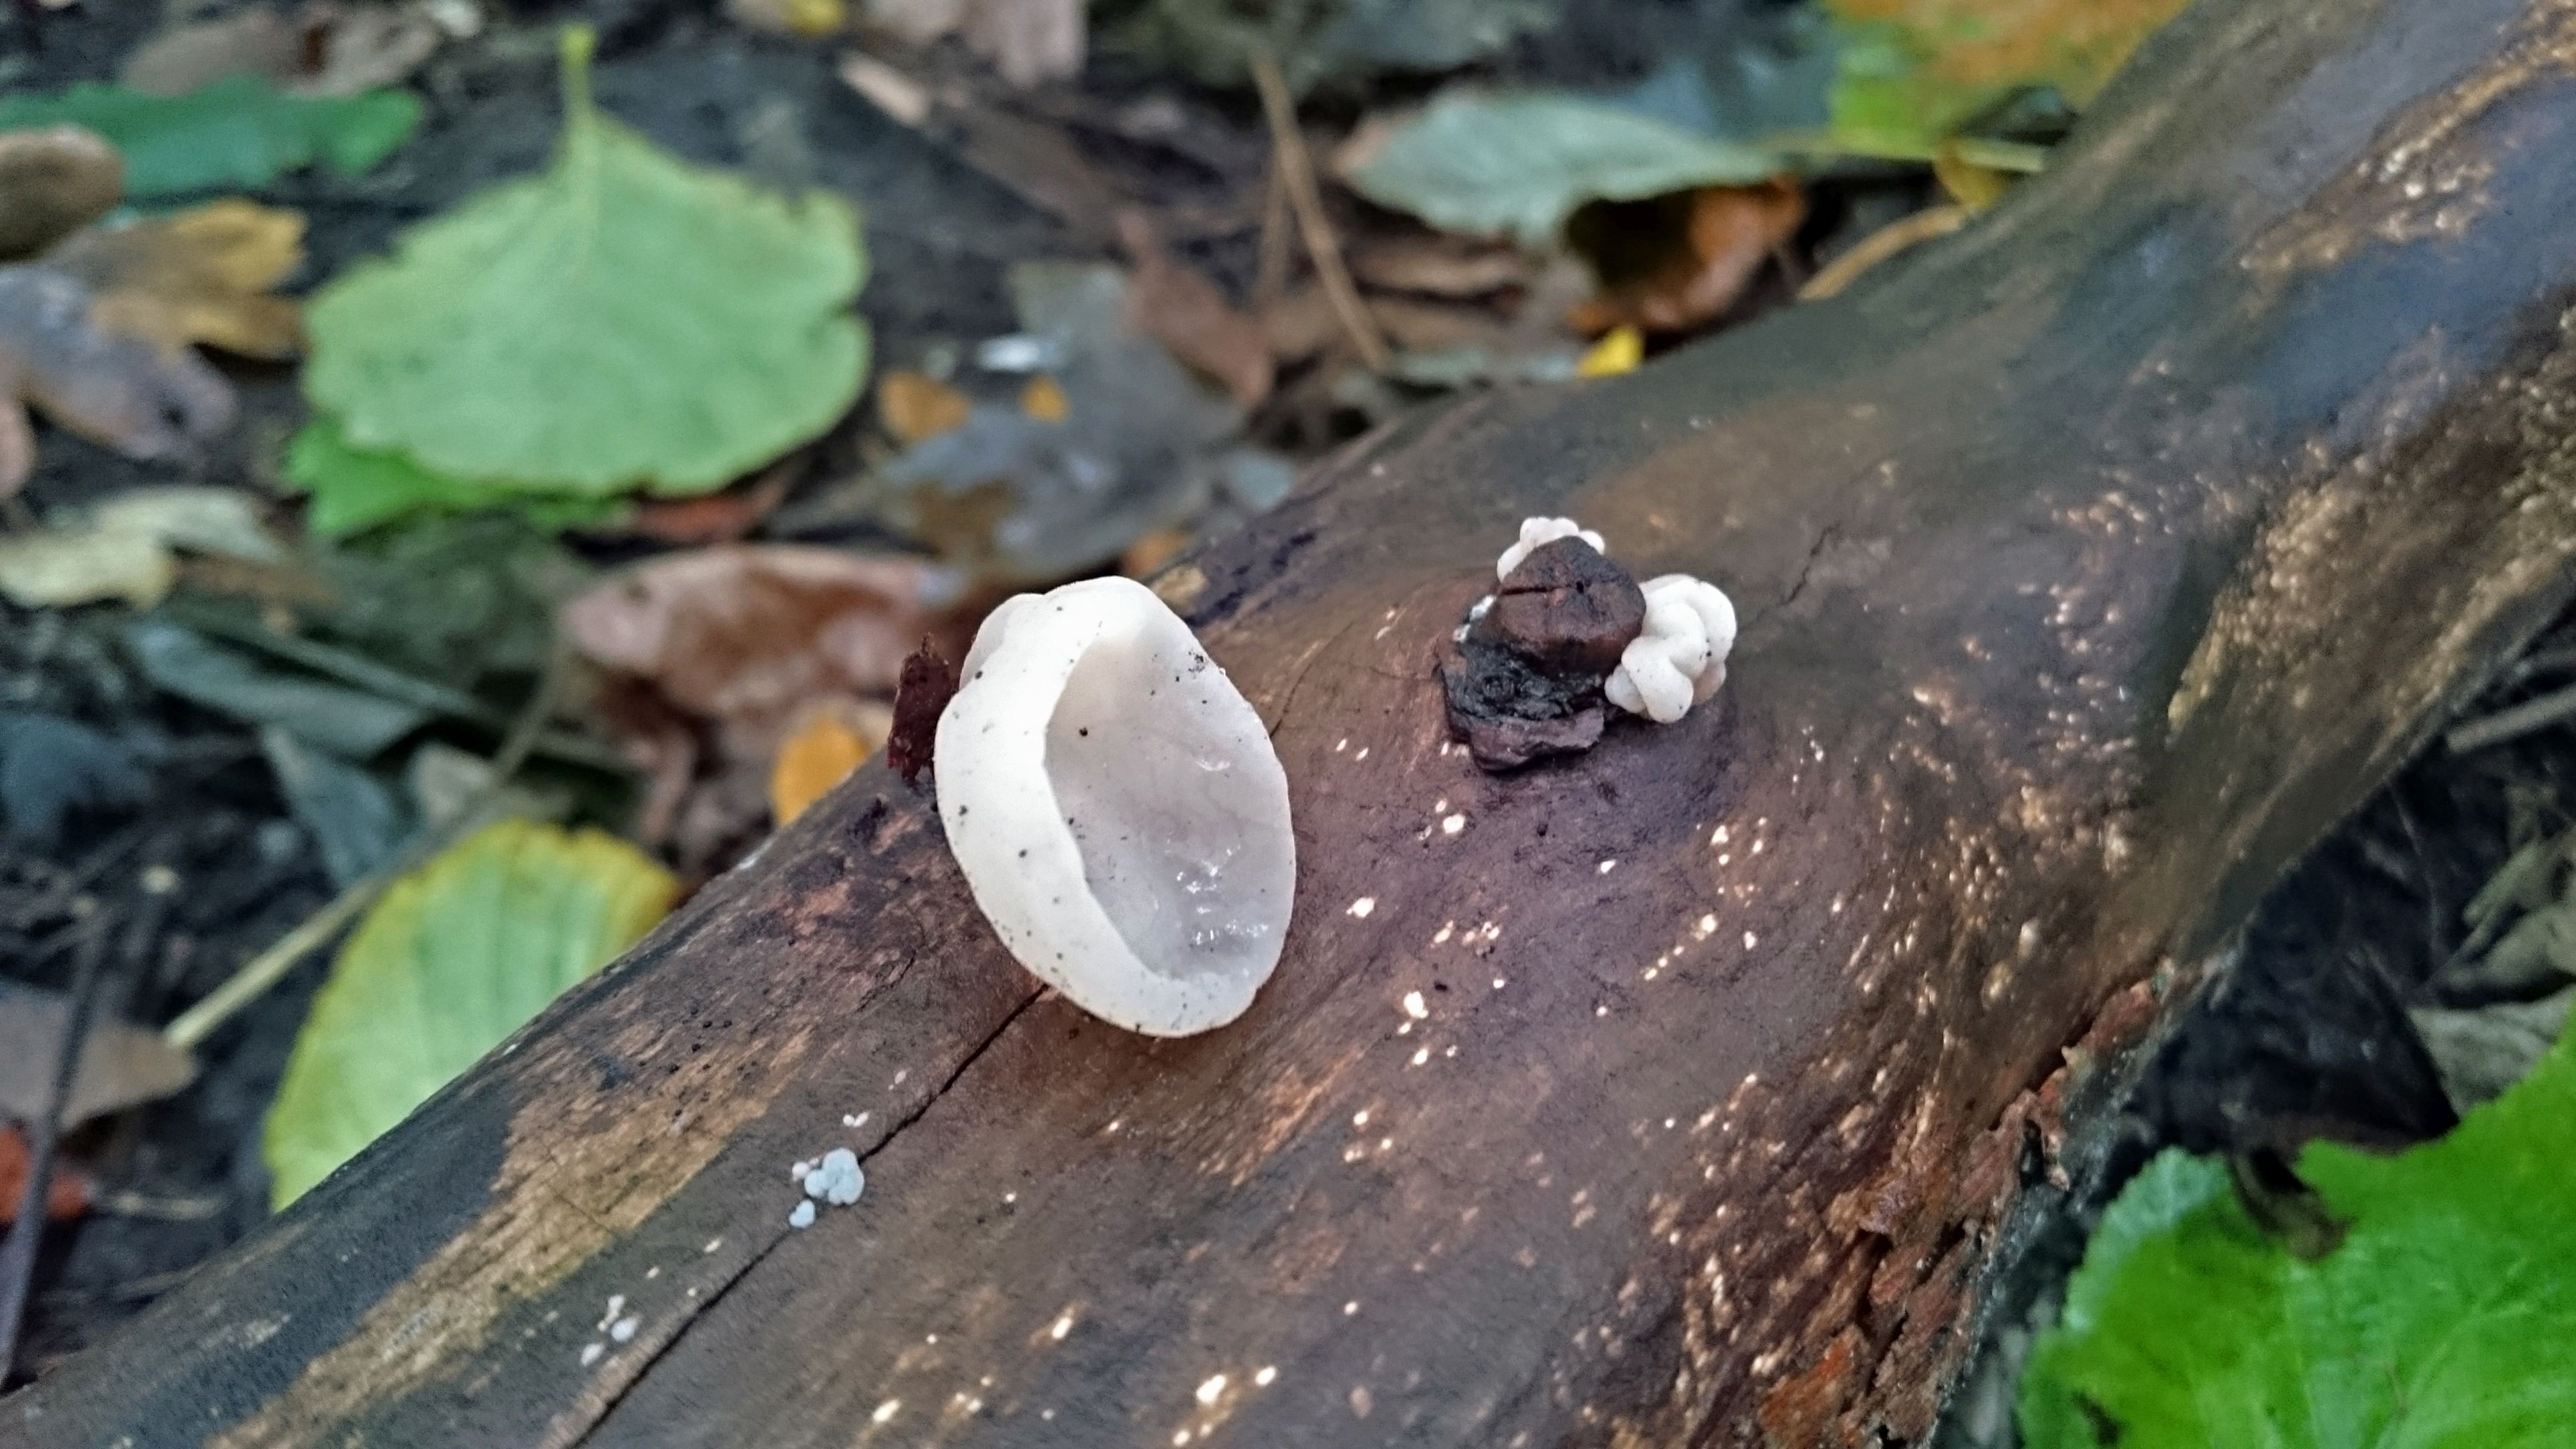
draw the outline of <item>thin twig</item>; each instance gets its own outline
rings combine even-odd
[[[1919,244],[1959,231],[1970,217],[1966,209],[1955,205],[1940,205],[1918,211],[1872,233],[1817,271],[1795,294],[1798,301],[1818,301],[1838,294],[1870,269]]]
[[[74,969],[65,1034],[58,1050],[46,1108],[31,1125],[27,1176],[8,1236],[0,1246],[0,1378],[16,1360],[16,1346],[35,1265],[36,1250],[47,1225],[47,1201],[63,1115],[95,1012],[107,949],[109,930],[101,923],[88,929]]]
[[[1341,256],[1339,242],[1326,213],[1311,162],[1298,126],[1293,99],[1273,58],[1256,51],[1250,62],[1274,145],[1275,164],[1287,189],[1289,202],[1320,283],[1336,315],[1367,367],[1383,373],[1392,361],[1389,350],[1357,292]]]
[[[165,1027],[165,1041],[183,1051],[192,1050],[230,1018],[265,993],[313,951],[328,943],[369,907],[395,881],[470,831],[529,757],[561,693],[569,667],[569,649],[559,640],[535,689],[491,761],[489,777],[467,804],[442,826],[423,830],[396,859],[348,886],[321,909],[243,965],[232,977]]]
[[[1265,172],[1265,194],[1251,302],[1256,311],[1284,295],[1291,257],[1292,231],[1295,221],[1282,168],[1275,155]]]
[[[2576,685],[2546,693],[2454,728],[2444,738],[2451,753],[2464,754],[2506,742],[2576,717]]]

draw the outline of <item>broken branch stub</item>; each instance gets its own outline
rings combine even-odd
[[[867,771],[239,1251],[8,1406],[26,1443],[820,1445],[1276,1444],[1920,1443],[2034,1214],[2098,1163],[2107,1109],[2142,1041],[2187,1000],[2266,887],[2569,592],[2576,492],[2558,400],[2576,386],[2571,340],[2575,17],[2500,0],[2252,0],[2192,10],[2146,48],[2056,163],[1964,234],[1872,275],[1843,298],[1770,317],[1616,380],[1485,398],[1406,423],[1352,453],[1167,590],[1270,727],[1295,807],[1300,908],[1275,977],[1236,1023],[1192,1040],[1145,1043],[1042,995],[980,923],[926,803]],[[1602,531],[1637,572],[1722,573],[1742,620],[1723,703],[1511,777],[1480,774],[1450,743],[1430,665],[1518,518],[1569,511]],[[864,1198],[794,1234],[787,1165],[837,1145],[864,1161]],[[585,1359],[612,1293],[639,1327]]]

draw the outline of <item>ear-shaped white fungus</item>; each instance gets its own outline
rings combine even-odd
[[[1177,616],[1143,584],[1113,576],[1010,599],[986,619],[961,671],[961,687],[938,721],[934,755],[940,812],[950,846],[979,905],[1015,958],[1086,1011],[1131,1030],[1170,1037],[1206,1031],[1240,1016],[1278,962],[1289,922],[1296,870],[1285,775],[1262,721]]]
[[[1725,662],[1736,636],[1737,620],[1730,599],[1714,585],[1687,575],[1675,574],[1650,579],[1641,586],[1646,601],[1643,631],[1623,649],[1620,666],[1605,680],[1604,693],[1612,704],[1664,724],[1679,720],[1691,706],[1712,696],[1726,679]]]
[[[1522,521],[1518,542],[1506,548],[1498,558],[1496,570],[1498,580],[1507,578],[1534,550],[1545,544],[1569,537],[1579,538],[1598,552],[1606,552],[1603,536],[1596,532],[1583,529],[1571,518],[1533,518]]]

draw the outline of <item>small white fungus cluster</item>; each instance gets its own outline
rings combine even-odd
[[[802,1186],[806,1198],[796,1204],[789,1217],[790,1227],[802,1229],[816,1221],[816,1200],[839,1206],[854,1204],[864,1192],[865,1177],[853,1149],[836,1148],[827,1152],[818,1163],[797,1162],[790,1173]]]
[[[1642,632],[1624,648],[1620,664],[1606,680],[1603,691],[1612,705],[1663,724],[1678,721],[1692,706],[1713,696],[1726,680],[1725,664],[1737,632],[1736,614],[1728,597],[1714,585],[1684,573],[1651,578],[1641,585],[1646,607]],[[1537,547],[1569,537],[1578,538],[1597,551],[1607,553],[1603,537],[1568,518],[1531,517],[1522,521],[1518,541],[1504,550],[1497,560],[1497,579],[1507,578]]]

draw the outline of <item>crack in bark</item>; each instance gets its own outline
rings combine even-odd
[[[772,1231],[771,1239],[714,1289],[695,1300],[696,1307],[677,1329],[660,1342],[614,1394],[603,1402],[575,1439],[566,1442],[575,1449],[595,1443],[597,1432],[617,1407],[646,1381],[662,1359],[675,1349],[723,1298],[748,1276],[797,1230],[792,1228]],[[1037,987],[1015,1005],[986,1037],[972,1048],[952,1071],[912,1111],[894,1123],[881,1140],[859,1159],[863,1166],[879,1157],[951,1090],[1035,1003],[1046,995],[1045,987]]]

